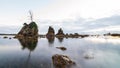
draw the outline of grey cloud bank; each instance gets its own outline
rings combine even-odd
[[[91,34],[98,33],[107,33],[109,32],[120,33],[120,15],[114,15],[114,16],[103,18],[92,21],[86,21],[85,19],[81,18],[79,18],[75,20],[68,20],[60,22],[44,21],[38,21],[37,23],[39,27],[39,34],[46,34],[49,26],[52,26],[55,30],[57,34],[57,30],[60,28],[61,28],[63,29],[65,33],[87,33]],[[20,25],[16,26],[0,26],[0,33],[8,33],[10,34],[15,33],[15,34],[19,31],[22,26],[23,25]]]

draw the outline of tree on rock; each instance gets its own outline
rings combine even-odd
[[[34,22],[32,18],[34,17],[32,15],[31,12],[30,13],[31,20],[30,24],[24,23],[22,28],[18,33],[16,36],[17,37],[37,37],[38,35],[38,27],[36,23]]]

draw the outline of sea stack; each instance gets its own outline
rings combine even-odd
[[[55,35],[58,37],[64,37],[65,34],[64,33],[61,27],[58,31],[59,32]]]
[[[37,37],[38,35],[38,27],[36,23],[34,22],[30,22],[30,24],[24,23],[23,27],[22,28],[16,36],[17,37]]]
[[[55,36],[55,32],[53,28],[50,26],[49,25],[48,33],[46,35],[47,38],[51,38]]]
[[[38,37],[38,28],[37,24],[33,21],[33,16],[31,12],[32,11],[29,11],[30,15],[31,21],[29,24],[25,23],[24,23],[22,28],[15,37],[18,38],[22,38],[26,37],[33,38]]]

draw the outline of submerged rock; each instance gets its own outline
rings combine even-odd
[[[12,39],[10,36],[9,39]]]
[[[63,50],[63,51],[67,49],[68,48],[62,47],[55,47],[62,50]]]
[[[29,24],[24,23],[24,26],[22,28],[16,36],[17,37],[38,37],[38,27],[36,23],[34,22],[32,22]]]
[[[94,59],[94,55],[93,52],[88,52],[84,54],[84,58],[87,59]]]
[[[52,56],[53,63],[56,68],[66,68],[68,66],[74,65],[76,63],[72,61],[68,56],[64,55],[63,55],[56,54]]]
[[[46,35],[47,39],[48,38],[54,37],[55,33],[54,29],[50,26],[49,25],[48,33]]]

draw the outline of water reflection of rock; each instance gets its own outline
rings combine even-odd
[[[57,38],[61,44],[62,41],[63,43],[64,38],[65,37],[57,37]]]
[[[31,52],[30,50],[26,63],[26,68],[29,68],[29,64],[31,56]]]
[[[32,51],[36,48],[38,40],[38,38],[20,38],[18,39],[21,45],[22,45],[22,49],[28,48],[31,52]]]
[[[28,57],[25,64],[26,68],[29,68],[31,55],[31,52],[35,50],[36,47],[38,42],[38,38],[34,38],[30,37],[32,38],[26,37],[22,38],[18,38],[19,41],[22,46],[23,51],[26,47],[29,51],[30,51],[28,55]]]
[[[55,37],[49,37],[51,38],[47,38],[49,43],[49,44],[53,44],[55,39]]]

